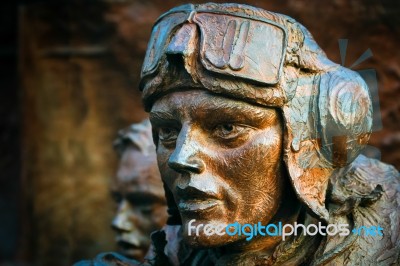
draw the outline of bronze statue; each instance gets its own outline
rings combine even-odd
[[[155,265],[394,265],[399,263],[400,241],[400,179],[398,171],[393,167],[361,155],[371,133],[372,119],[372,107],[368,86],[358,74],[329,60],[304,27],[292,18],[246,5],[209,3],[195,5],[189,4],[175,8],[162,15],[155,23],[142,69],[141,87],[145,108],[150,114],[159,167],[167,201],[169,218],[163,229],[152,234],[154,252],[148,256],[146,264]]]
[[[150,235],[153,231],[158,230],[165,224],[167,216],[165,199],[163,186],[161,181],[156,159],[155,148],[152,138],[151,126],[148,119],[140,123],[134,124],[125,129],[120,131],[117,139],[113,144],[120,157],[120,162],[118,170],[113,180],[111,192],[118,205],[118,210],[112,223],[112,227],[117,233],[116,239],[120,249],[120,253],[128,257],[142,261],[147,252],[150,245]]]
[[[176,7],[163,15],[155,23],[143,66],[141,85],[145,106],[150,115],[160,171],[165,187],[170,217],[166,228],[152,235],[156,252],[149,264],[198,265],[390,265],[399,262],[400,238],[399,210],[400,198],[399,173],[393,167],[360,155],[370,136],[372,121],[371,100],[367,85],[358,74],[330,61],[302,25],[289,17],[245,5],[209,3]],[[279,234],[255,235],[256,226],[278,224],[287,230]],[[296,224],[302,224],[298,234],[282,239],[281,234],[287,234]],[[308,228],[326,228],[316,234]],[[246,229],[239,234],[239,225],[245,225]],[[344,226],[339,234],[335,225]],[[371,230],[360,235],[362,229]],[[216,230],[220,226],[227,231]]]

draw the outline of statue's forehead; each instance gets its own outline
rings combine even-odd
[[[157,100],[154,104],[149,115],[151,120],[161,120],[166,119],[173,120],[184,117],[194,117],[202,119],[209,119],[211,114],[213,116],[218,116],[222,114],[230,114],[238,116],[247,116],[255,118],[265,116],[273,108],[268,108],[252,104],[239,100],[230,98],[203,90],[187,90],[183,91],[178,91],[167,94]]]

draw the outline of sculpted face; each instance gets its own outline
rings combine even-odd
[[[198,236],[188,235],[188,223],[193,219],[197,220],[194,224],[221,224],[225,225],[236,222],[253,224],[259,222],[267,224],[278,210],[282,196],[283,184],[280,171],[282,152],[282,127],[279,113],[274,109],[261,107],[216,95],[203,90],[187,90],[168,94],[157,100],[151,109],[150,116],[157,145],[157,154],[160,171],[163,179],[172,193],[182,219],[184,237],[190,245],[203,247],[220,246],[230,243],[242,247],[252,244],[245,241],[243,236],[207,236],[201,229]]]
[[[118,209],[112,224],[113,229],[117,232],[117,242],[120,248],[120,252],[127,256],[138,260],[142,260],[147,252],[150,245],[150,234],[154,231],[159,229],[166,223],[166,205],[164,197],[164,192],[158,170],[157,165],[155,151],[147,155],[140,151],[131,143],[124,150],[122,154],[118,171],[113,181],[112,190],[112,194],[118,205]]]

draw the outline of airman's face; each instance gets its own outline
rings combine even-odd
[[[134,146],[130,145],[124,151],[121,157],[119,168],[112,187],[112,194],[118,205],[118,209],[111,226],[117,233],[117,242],[120,248],[120,252],[126,256],[142,261],[150,245],[150,235],[153,231],[158,230],[165,224],[167,216],[164,192],[157,165],[155,153],[145,155]]]
[[[253,224],[259,222],[266,225],[278,210],[282,195],[283,184],[280,171],[282,152],[282,127],[279,114],[275,109],[261,107],[198,90],[190,90],[170,93],[157,100],[151,109],[150,118],[157,144],[158,163],[162,177],[173,195],[182,219],[184,237],[190,245],[203,247],[220,246],[230,243],[243,245],[245,236],[236,237],[215,235],[207,236],[201,229],[199,236],[188,235],[188,224],[193,219],[197,220],[194,224],[221,224],[225,225],[236,222]]]

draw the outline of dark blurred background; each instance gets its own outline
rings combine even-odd
[[[145,118],[137,88],[140,69],[152,24],[160,14],[185,1],[169,0],[146,1],[132,0],[78,0],[59,1],[1,1],[0,18],[1,43],[0,48],[0,151],[0,265],[68,265],[82,258],[89,258],[100,252],[114,249],[114,235],[109,226],[113,212],[113,204],[108,191],[109,180],[116,168],[117,157],[112,148],[112,142],[118,129]],[[338,39],[348,39],[345,66],[349,67],[369,48],[374,56],[352,68],[356,70],[367,70],[373,80],[376,72],[379,93],[374,97],[380,108],[382,127],[377,126],[370,142],[376,156],[400,169],[400,63],[400,2],[389,0],[335,0],[331,1],[307,0],[283,0],[253,1],[242,2],[291,16],[306,26],[319,44],[333,61],[341,63]]]

